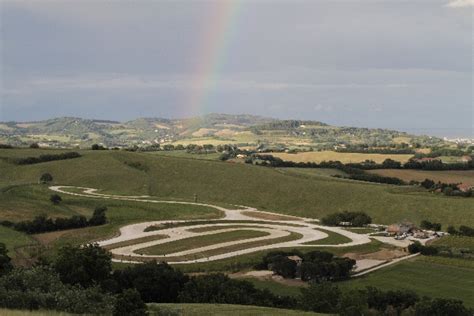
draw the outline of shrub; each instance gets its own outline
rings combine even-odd
[[[114,308],[113,315],[118,316],[128,315],[133,316],[138,316],[147,315],[147,309],[146,305],[142,300],[140,294],[137,290],[133,289],[126,289],[118,296]]]
[[[53,180],[53,178],[51,174],[49,173],[45,173],[41,175],[40,179],[40,183],[45,183],[52,182]]]
[[[8,255],[8,251],[5,244],[4,243],[0,243],[0,276],[1,276],[8,273],[9,272],[13,269],[13,267],[11,263],[11,259]]]
[[[58,204],[62,201],[61,195],[60,197],[58,194],[54,194],[50,196],[50,200],[52,203],[57,205]]]

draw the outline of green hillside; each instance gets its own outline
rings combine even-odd
[[[387,224],[407,219],[416,223],[424,219],[448,225],[474,224],[472,213],[474,206],[472,199],[467,199],[435,195],[410,187],[399,187],[358,182],[316,175],[306,176],[301,174],[289,173],[280,170],[249,165],[228,163],[217,161],[173,157],[144,153],[133,153],[121,151],[81,151],[82,157],[74,159],[20,166],[9,163],[4,159],[0,159],[1,213],[2,217],[31,216],[38,211],[49,211],[55,216],[67,211],[60,207],[51,207],[47,201],[50,193],[46,187],[37,185],[38,179],[43,172],[49,172],[53,175],[55,184],[94,187],[109,193],[151,195],[165,199],[169,198],[191,200],[196,193],[200,201],[210,201],[220,203],[242,204],[280,213],[316,218],[338,211],[350,210],[366,212],[372,216],[375,222]],[[25,150],[0,150],[0,158],[38,155],[46,151]],[[137,162],[146,167],[146,172],[129,166],[126,162]],[[70,205],[71,211],[80,212],[81,205]]]

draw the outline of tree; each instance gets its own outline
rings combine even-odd
[[[425,180],[421,182],[421,186],[425,188],[426,189],[430,189],[434,187],[435,183],[434,181],[429,179],[425,179]]]
[[[106,217],[105,213],[107,209],[107,207],[96,207],[94,211],[92,216],[89,220],[89,225],[93,226],[97,226],[105,224],[107,220],[106,221]]]
[[[285,278],[295,278],[296,273],[297,263],[286,256],[278,256],[274,258],[273,259],[270,265],[271,270],[277,274],[280,275]]]
[[[29,147],[33,149],[37,149],[40,148],[40,147],[38,143],[31,143]]]
[[[96,244],[90,244],[82,247],[66,246],[59,250],[57,259],[54,265],[55,270],[58,272],[62,281],[69,284],[79,284],[85,287],[89,287],[95,283],[109,278],[112,270],[111,259],[111,254]]]
[[[146,305],[141,298],[140,293],[135,289],[126,289],[119,295],[118,295],[114,309],[113,315],[118,316],[122,316],[126,315],[135,316],[147,315],[147,309]]]
[[[159,303],[170,302],[178,302],[178,294],[182,289],[184,285],[188,280],[188,277],[181,272],[173,269],[172,267],[165,263],[161,263],[159,264],[153,261],[120,270],[115,270],[113,274],[113,278],[120,288],[124,289],[129,288],[135,288],[140,294],[144,302],[155,302]]]
[[[322,313],[337,313],[337,307],[339,303],[341,292],[338,287],[328,282],[318,284],[316,283],[311,283],[309,287],[301,289],[300,302],[301,307],[306,310]]]
[[[14,268],[13,267],[11,263],[11,259],[8,255],[8,249],[7,249],[5,244],[4,243],[0,243],[0,276],[6,274],[12,270]]]
[[[62,201],[61,195],[60,197],[58,194],[54,194],[50,196],[50,200],[52,203],[57,205],[58,204]]]
[[[41,175],[40,179],[40,183],[44,184],[50,182],[54,181],[53,180],[53,178],[51,174],[49,173],[45,173]]]
[[[439,298],[433,299],[425,298],[415,306],[415,311],[416,315],[423,316],[442,316],[446,315],[461,316],[472,316],[472,309],[471,311],[463,305],[462,301],[453,299],[443,299]]]

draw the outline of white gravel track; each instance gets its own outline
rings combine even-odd
[[[166,257],[175,257],[193,255],[197,258],[201,252],[237,245],[268,240],[268,244],[241,249],[201,258],[173,262],[169,264],[186,264],[218,260],[269,249],[300,247],[315,247],[304,243],[317,241],[326,238],[329,234],[317,229],[322,229],[342,235],[352,240],[342,244],[330,245],[318,244],[317,247],[343,247],[360,245],[372,242],[369,236],[350,232],[338,227],[331,227],[314,224],[314,219],[290,216],[296,220],[273,220],[251,217],[242,213],[247,211],[257,212],[261,215],[281,216],[281,214],[259,211],[254,208],[241,206],[237,209],[229,209],[216,205],[192,202],[155,200],[148,196],[127,196],[104,194],[99,194],[97,189],[81,187],[65,186],[50,186],[51,190],[59,193],[91,198],[120,200],[152,203],[193,205],[206,206],[223,212],[224,217],[213,220],[203,220],[203,224],[195,225],[198,220],[166,221],[154,221],[128,225],[120,228],[120,235],[110,239],[98,242],[101,247],[117,243],[155,235],[167,235],[167,238],[143,242],[124,247],[114,248],[110,250],[116,256],[127,257],[131,259],[124,260],[113,258],[115,262],[138,263],[142,262],[133,258],[145,258],[149,259],[158,258],[163,259],[163,255],[141,255],[136,252],[141,249],[184,239],[230,231],[249,229],[268,233],[268,235],[260,237],[214,244],[210,246],[191,249],[174,253],[166,254]],[[143,231],[149,226],[170,223],[182,223],[193,222],[193,226],[183,226],[161,229],[147,232]],[[272,239],[289,236],[292,232],[302,236],[295,240],[271,243]],[[188,230],[203,227],[214,227],[218,230],[202,232],[193,232]],[[226,228],[226,226],[242,225],[242,228]],[[208,223],[223,220],[230,221],[227,223]],[[236,223],[243,220],[256,222]]]

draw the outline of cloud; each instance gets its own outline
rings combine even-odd
[[[447,7],[453,8],[470,7],[474,7],[474,0],[455,0],[446,4]]]

